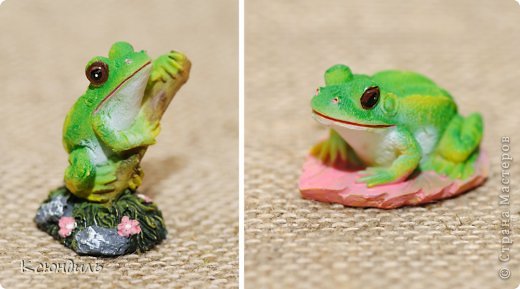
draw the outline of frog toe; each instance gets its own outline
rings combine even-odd
[[[365,183],[369,187],[373,187],[379,185],[390,183],[396,180],[395,176],[390,170],[383,168],[369,168],[360,172],[361,177],[355,182],[360,183]]]
[[[185,55],[182,53],[175,51],[169,51],[171,52],[167,55],[168,57],[176,62],[181,63],[186,61],[187,60]]]
[[[180,57],[171,56],[173,55],[169,54],[167,56],[169,61],[167,63],[166,67],[170,67],[175,69],[177,71],[182,71],[183,69],[183,67],[181,63],[181,62],[185,60],[180,59],[180,60],[175,59]]]
[[[462,170],[462,168],[461,164],[453,164],[450,168],[444,171],[443,174],[448,176],[449,178],[453,179],[460,178]]]
[[[469,163],[465,164],[462,171],[462,176],[460,176],[464,179],[474,174],[475,172],[474,164],[472,163]]]
[[[96,184],[94,190],[96,194],[102,194],[114,191],[115,190],[115,186],[112,184]]]
[[[440,174],[445,175],[450,175],[451,172],[453,167],[453,163],[447,160],[440,156],[433,156],[424,164],[423,169],[427,171],[434,171]]]
[[[108,174],[110,174],[114,171],[114,167],[112,165],[108,164],[107,165],[103,165],[99,166],[96,167],[96,176],[100,176]]]
[[[168,75],[167,79],[168,78],[175,79],[179,74],[179,70],[182,68],[176,62],[172,61],[166,65],[162,66],[163,74]]]
[[[450,175],[453,170],[453,165],[449,164],[447,162],[443,162],[436,165],[436,171],[444,175]]]
[[[109,184],[114,182],[118,179],[117,178],[114,174],[105,174],[107,175],[97,176],[96,179],[96,183],[99,184]]]
[[[179,76],[186,68],[184,62],[186,62],[186,58],[180,54],[175,52],[165,55],[161,56],[155,60],[154,65],[154,69],[151,74],[150,78],[153,83],[158,81],[165,82],[169,79],[177,79]]]
[[[323,163],[327,163],[327,161],[329,153],[328,147],[326,146],[325,141],[323,141],[316,145],[312,148],[311,153],[313,155],[323,162]]]

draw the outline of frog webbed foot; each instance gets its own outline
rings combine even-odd
[[[143,117],[139,117],[134,123],[131,127],[125,130],[121,130],[114,132],[110,133],[114,136],[111,138],[107,138],[106,145],[110,147],[115,153],[120,153],[140,147],[146,147],[152,145],[156,143],[156,138],[160,131],[160,123],[158,120],[150,121]],[[114,141],[109,141],[112,139]]]
[[[357,157],[352,149],[349,145],[338,133],[331,129],[330,132],[329,138],[315,145],[311,150],[310,154],[314,156],[320,160],[325,164],[330,165],[336,165],[342,167],[347,166],[358,167],[363,166],[361,162]]]
[[[442,175],[448,176],[452,179],[464,179],[468,177],[474,173],[474,166],[479,154],[476,150],[466,161],[462,162],[456,162],[449,160],[438,154],[434,154],[427,159],[421,166],[421,170],[426,171],[434,171]]]
[[[161,82],[165,82],[171,79],[176,79],[185,73],[186,69],[186,65],[187,59],[182,53],[171,51],[170,53],[160,56],[154,60],[153,65],[153,69],[150,75],[150,81],[153,83],[161,81]]]
[[[338,162],[347,162],[347,153],[346,148],[342,143],[329,139],[321,142],[315,145],[311,150],[311,154],[315,156],[319,159],[324,163],[330,165],[334,164]]]
[[[132,140],[130,143],[134,143],[136,147],[139,146],[147,146],[152,145],[156,143],[156,138],[160,132],[160,128],[161,129],[159,120],[149,120],[143,117],[141,117],[136,120],[135,126],[130,130],[126,132],[128,137]]]
[[[370,167],[358,173],[362,176],[355,182],[362,183],[366,183],[367,187],[371,187],[379,185],[386,184],[394,182],[398,180],[398,175],[389,168],[375,167]]]
[[[115,173],[116,169],[112,163],[108,163],[96,166],[96,174],[94,190],[97,192],[106,192],[115,190],[114,182],[117,181],[117,177]]]

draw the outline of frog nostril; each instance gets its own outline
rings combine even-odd
[[[337,104],[339,103],[339,98],[338,97],[334,97],[332,100],[332,103]]]
[[[315,96],[317,96],[319,94],[320,90],[318,87],[316,90]]]

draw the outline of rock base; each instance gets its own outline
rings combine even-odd
[[[69,248],[82,255],[101,256],[117,256],[136,252],[140,253],[149,250],[166,238],[167,231],[165,227],[161,212],[149,198],[128,189],[116,200],[109,204],[94,203],[74,196],[63,186],[49,193],[49,197],[40,205],[35,217],[35,221],[38,227],[49,234]]]
[[[463,193],[482,184],[488,176],[489,166],[489,161],[485,152],[481,151],[479,158],[475,163],[475,173],[471,176],[464,180],[454,180],[431,171],[422,172],[402,182],[368,188],[362,183],[355,183],[360,176],[356,170],[344,170],[325,165],[313,156],[308,156],[303,168],[303,172],[299,181],[299,188],[303,198],[324,202],[337,203],[354,207],[373,207],[385,209],[390,209],[408,205],[417,205],[431,202],[455,196]]]

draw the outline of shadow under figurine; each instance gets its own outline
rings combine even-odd
[[[117,42],[111,47],[108,58],[95,56],[86,66],[86,76],[90,82],[87,92],[79,98],[67,115],[63,131],[63,143],[69,155],[69,165],[64,175],[65,186],[52,191],[38,209],[35,220],[39,228],[45,231],[79,254],[102,256],[116,256],[136,252],[144,252],[162,241],[167,233],[161,212],[149,198],[135,191],[144,177],[140,162],[148,146],[154,144],[160,129],[160,119],[179,88],[187,81],[191,64],[184,54],[172,51],[152,61],[145,51],[135,51],[131,45],[125,42]]]
[[[457,111],[457,106],[449,93],[426,77],[417,73],[391,70],[379,72],[371,76],[355,74],[346,65],[335,65],[325,72],[325,86],[318,89],[311,102],[314,118],[323,125],[330,127],[330,137],[313,147],[304,165],[299,184],[301,194],[305,198],[357,207],[375,207],[388,209],[408,205],[422,204],[457,195],[482,184],[488,176],[489,159],[479,147],[483,132],[483,120],[478,112],[463,118]]]

